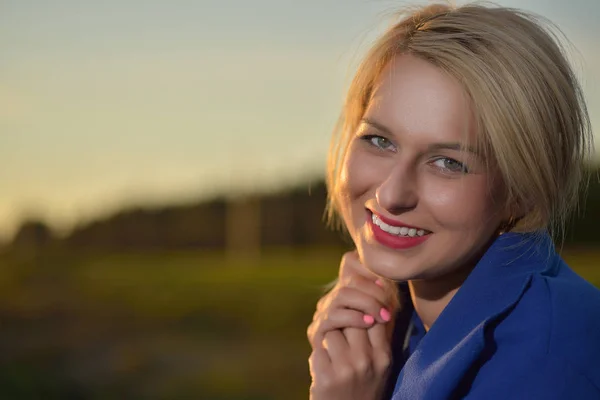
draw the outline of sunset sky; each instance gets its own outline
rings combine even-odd
[[[271,0],[75,1],[9,0],[0,2],[0,159],[0,238],[10,238],[22,217],[42,218],[63,232],[75,224],[127,206],[165,204],[189,201],[216,193],[274,187],[319,176],[323,170],[329,136],[355,63],[375,34],[385,26],[386,13],[407,2],[372,0]],[[600,131],[600,54],[598,50],[600,6],[599,0],[497,0],[497,4],[520,7],[540,13],[557,23],[579,51],[574,56],[575,67],[582,77],[594,128]]]

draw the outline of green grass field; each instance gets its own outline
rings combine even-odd
[[[307,360],[310,350],[305,337],[305,331],[324,285],[336,276],[341,250],[273,250],[264,253],[260,260],[228,259],[218,253],[196,253],[88,255],[67,256],[56,253],[25,257],[12,255],[0,258],[0,398],[23,399],[188,399],[306,399],[309,382]],[[565,258],[572,267],[594,284],[600,287],[600,251],[580,250],[565,251]]]

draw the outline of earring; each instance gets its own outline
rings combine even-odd
[[[513,216],[511,216],[508,221],[500,226],[499,235],[501,235],[509,231],[515,226],[517,221],[515,217]]]

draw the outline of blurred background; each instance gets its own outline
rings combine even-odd
[[[0,399],[306,399],[309,382],[305,331],[324,285],[336,276],[340,256],[350,245],[338,234],[326,230],[322,222],[325,194],[323,179],[328,141],[355,66],[374,37],[386,26],[388,15],[405,2],[370,0],[228,0],[170,1],[0,0],[0,305]],[[529,9],[552,19],[573,43],[572,60],[584,87],[594,128],[600,130],[600,54],[598,50],[600,3],[596,0],[497,0],[498,4]],[[569,263],[590,281],[600,286],[600,230],[600,193],[596,158],[589,166],[595,173],[582,215],[571,224],[562,253]]]

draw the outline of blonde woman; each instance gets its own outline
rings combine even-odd
[[[600,399],[600,292],[573,272],[556,253],[550,234],[559,232],[576,203],[584,177],[584,163],[592,147],[589,121],[580,87],[555,36],[539,18],[517,10],[476,5],[458,6],[432,5],[408,13],[377,41],[359,68],[348,92],[339,129],[334,136],[330,159],[328,181],[332,217],[339,216],[357,248],[343,257],[336,286],[321,300],[307,333],[313,349],[309,362],[312,379],[311,399],[358,399],[586,399]]]

